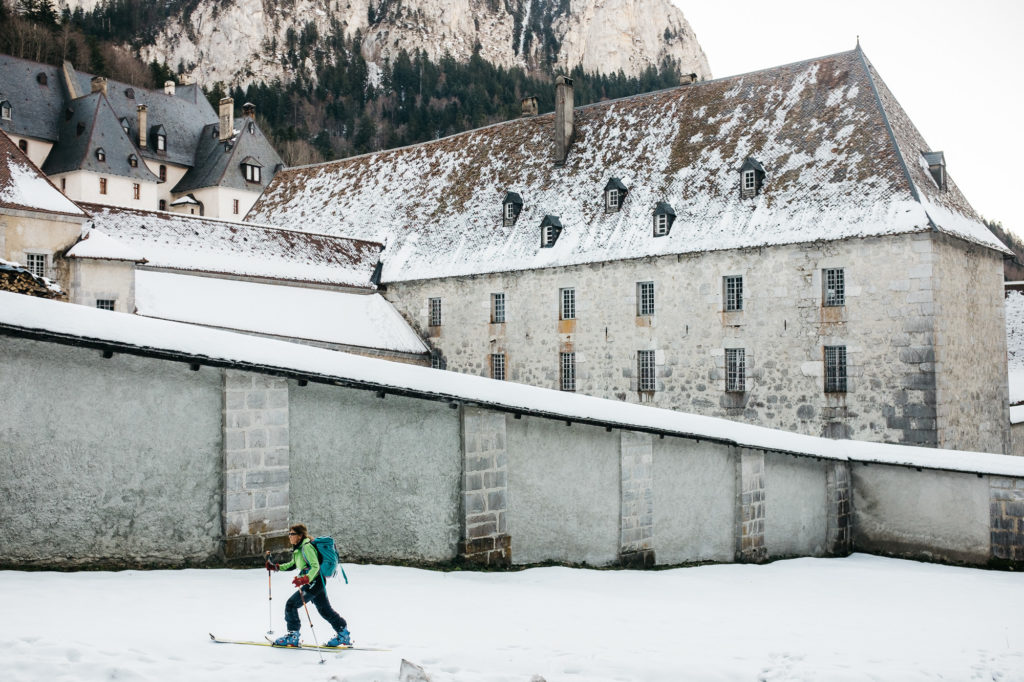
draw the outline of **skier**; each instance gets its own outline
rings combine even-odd
[[[268,571],[287,571],[297,568],[300,574],[293,580],[293,585],[299,589],[286,601],[285,616],[288,633],[274,641],[275,646],[298,647],[301,622],[298,612],[304,601],[313,603],[322,617],[329,622],[336,632],[336,636],[325,644],[330,647],[351,646],[351,636],[344,618],[333,609],[327,596],[325,579],[320,573],[320,567],[316,549],[312,544],[304,524],[297,524],[290,527],[288,538],[293,548],[291,561],[279,565],[267,558],[266,567]]]

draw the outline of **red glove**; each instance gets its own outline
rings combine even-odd
[[[279,566],[268,558],[265,565],[266,566],[266,570],[271,571],[277,571]]]
[[[308,585],[310,581],[307,575],[301,575],[293,579],[293,586],[300,588],[305,585]]]

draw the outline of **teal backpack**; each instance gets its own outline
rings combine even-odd
[[[311,543],[317,552],[320,568],[320,573],[325,579],[336,576],[339,568],[346,584],[348,583],[347,576],[340,564],[338,555],[333,538],[329,537],[316,537]]]

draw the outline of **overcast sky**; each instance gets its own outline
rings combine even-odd
[[[1020,0],[955,0],[856,0],[842,4],[819,0],[729,0],[718,2],[703,0],[672,0],[685,14],[707,56],[715,78],[733,75],[853,49],[859,34],[861,46],[932,149],[944,151],[949,174],[983,217],[998,221],[1024,238],[1024,173],[1014,167],[1024,152],[1024,95],[1024,51],[1021,34],[1024,29],[1024,3]]]

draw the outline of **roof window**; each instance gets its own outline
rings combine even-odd
[[[130,134],[130,127],[128,119],[125,117],[120,120],[120,122],[122,129],[126,135]]]
[[[156,151],[161,152],[166,152],[166,144],[167,138],[165,130],[162,125],[156,125],[152,131]]]
[[[549,248],[553,246],[557,240],[562,230],[562,225],[558,216],[546,215],[541,222],[541,248]]]
[[[943,152],[939,151],[937,152],[922,152],[922,156],[927,164],[930,173],[933,179],[940,190],[946,191],[946,167]]]
[[[503,226],[510,226],[515,224],[523,208],[523,200],[519,194],[511,191],[507,191],[502,203]]]
[[[604,189],[604,203],[606,212],[618,212],[620,209],[628,191],[620,179],[614,177],[609,180]]]
[[[135,97],[135,93],[133,88],[130,87],[125,89],[124,93],[127,99],[134,99]]]
[[[39,72],[36,77],[37,82],[39,85],[46,86],[48,85],[48,75],[44,72]]]
[[[131,154],[128,158],[129,165],[133,168],[139,167],[138,166],[138,158],[135,154]]]
[[[0,119],[5,120],[12,120],[12,109],[11,105],[8,100],[0,101]]]
[[[761,163],[752,157],[747,157],[740,169],[740,183],[741,197],[747,198],[756,196],[760,192],[765,176],[765,171]]]
[[[665,202],[659,202],[655,208],[653,218],[653,237],[660,237],[667,236],[670,232],[673,223],[676,217],[674,210],[671,205]]]
[[[246,182],[261,183],[261,172],[262,166],[256,159],[250,156],[246,156],[241,162],[241,166]]]
[[[104,148],[97,148],[95,152],[96,159],[101,162],[106,162],[106,154]]]

